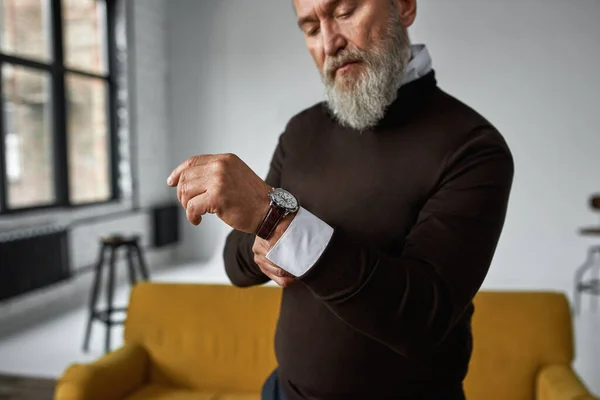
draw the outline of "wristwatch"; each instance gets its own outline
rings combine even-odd
[[[287,191],[281,188],[272,188],[268,194],[270,201],[269,210],[259,225],[255,233],[259,237],[265,240],[269,239],[272,234],[279,223],[285,216],[297,212],[299,208],[299,203],[296,197]]]

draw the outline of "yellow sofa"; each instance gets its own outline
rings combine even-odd
[[[226,285],[139,283],[132,292],[125,329],[125,345],[91,364],[73,364],[65,372],[56,385],[55,400],[260,400],[260,387],[277,363],[273,351],[274,329],[278,315],[281,289],[269,286],[241,289]],[[499,292],[480,292],[475,300],[476,313],[473,321],[474,339],[474,352],[465,386],[468,400],[580,400],[593,399],[571,368],[573,357],[573,342],[569,307],[565,296],[554,293]]]

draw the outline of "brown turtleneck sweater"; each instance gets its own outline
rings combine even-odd
[[[275,343],[281,383],[291,400],[350,400],[460,398],[472,349],[471,318],[473,311],[472,299],[486,276],[503,226],[513,177],[513,160],[509,149],[500,133],[478,113],[441,90],[432,72],[400,88],[397,98],[377,127],[361,134],[338,124],[329,114],[324,104],[320,103],[292,117],[280,139],[266,180],[271,186],[285,188],[298,197],[301,205],[335,229],[332,239],[320,259],[296,284],[284,289]],[[227,238],[224,254],[226,271],[233,284],[244,287],[266,283],[268,279],[253,261],[252,247],[254,235],[233,231]]]

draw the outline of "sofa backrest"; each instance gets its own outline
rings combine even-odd
[[[276,366],[274,351],[274,334],[280,307],[281,288],[266,286],[242,289],[227,285],[140,283],[132,291],[125,331],[125,341],[141,343],[148,351],[151,359],[151,382],[212,391],[258,392],[267,377]],[[473,320],[474,349],[465,386],[468,399],[503,400],[533,400],[536,374],[542,366],[549,364],[570,364],[573,358],[573,343],[570,312],[567,300],[563,294],[546,292],[530,292],[482,291],[476,296]]]
[[[467,399],[504,400],[535,400],[535,378],[542,366],[550,364],[563,364],[570,365],[573,359],[573,348],[572,325],[570,310],[566,297],[562,293],[542,292],[480,291],[474,300],[475,312],[472,320],[474,348],[465,385]]]
[[[140,283],[132,290],[125,330],[125,341],[141,343],[148,351],[151,359],[150,380],[156,383],[201,390],[218,391],[258,392],[267,377],[276,366],[273,347],[275,327],[279,313],[281,288],[267,286],[241,289],[226,285]]]

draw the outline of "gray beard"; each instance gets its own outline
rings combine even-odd
[[[328,107],[341,125],[361,131],[374,127],[384,117],[386,109],[396,99],[398,90],[403,83],[404,73],[411,57],[411,49],[408,33],[401,23],[397,12],[394,7],[388,24],[385,38],[380,48],[369,52],[357,49],[347,49],[335,56],[327,59],[321,75],[326,91],[325,96]],[[347,77],[339,77],[336,82],[335,68],[351,60],[361,60],[362,72],[358,75]]]

